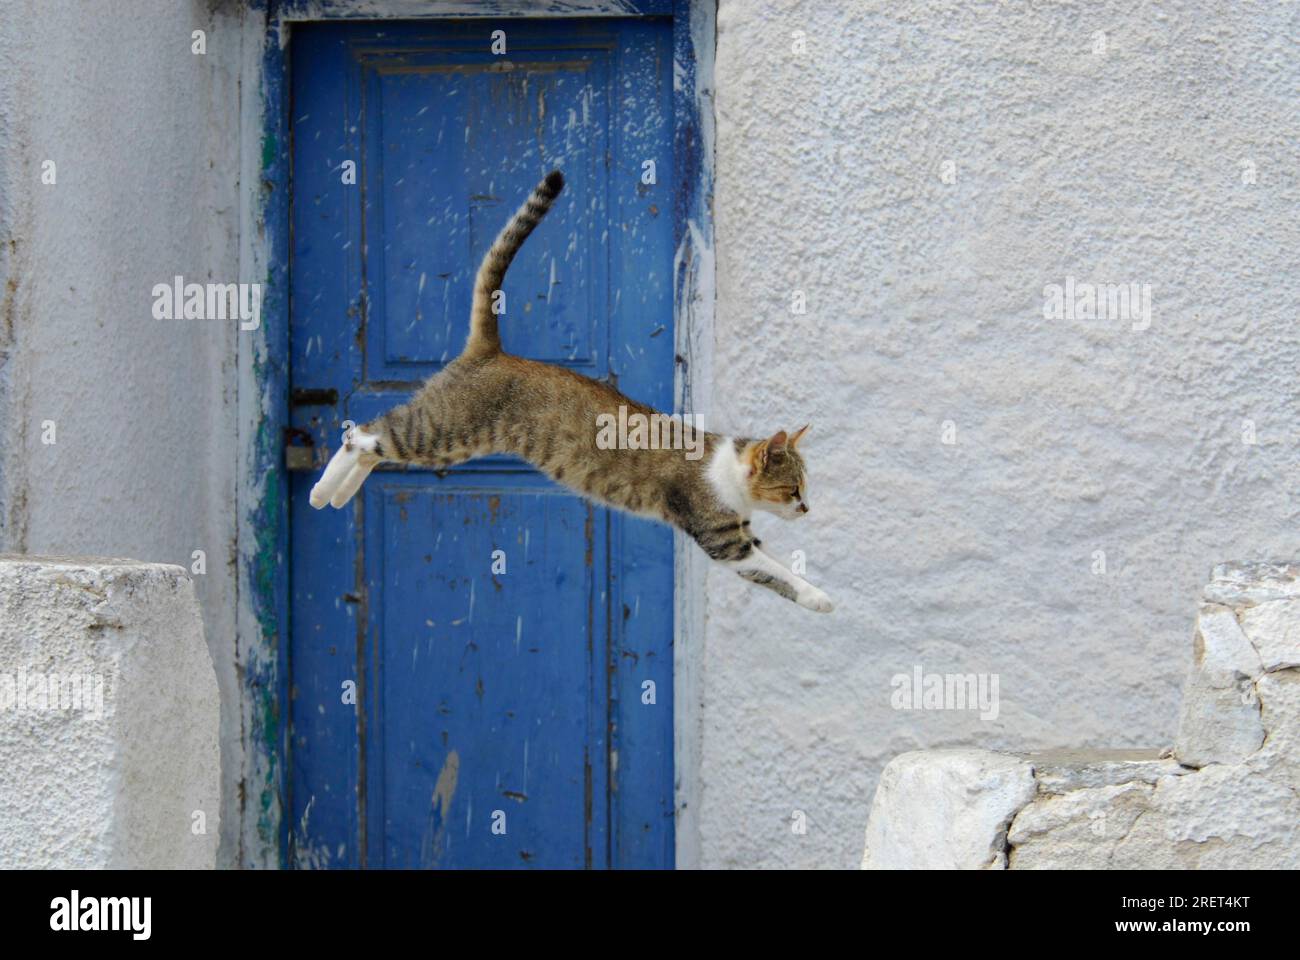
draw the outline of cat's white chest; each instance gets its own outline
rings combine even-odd
[[[749,466],[737,452],[733,441],[729,438],[718,444],[708,467],[707,474],[710,485],[718,499],[729,508],[742,515],[747,517],[751,510],[748,490]]]

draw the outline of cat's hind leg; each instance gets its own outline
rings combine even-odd
[[[364,459],[360,459],[350,470],[341,486],[334,493],[330,498],[330,505],[336,508],[341,508],[347,504],[359,490],[362,485],[374,468],[375,463],[366,463]]]
[[[382,459],[377,453],[379,446],[379,436],[354,427],[346,432],[343,444],[330,460],[323,474],[310,493],[309,502],[313,508],[320,509],[329,503],[337,508],[345,505],[355,494],[371,471]]]

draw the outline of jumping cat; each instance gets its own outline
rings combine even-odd
[[[663,415],[608,386],[563,368],[503,353],[491,301],[516,253],[553,204],[565,184],[560,171],[553,171],[540,183],[488,250],[475,280],[469,338],[462,354],[428,380],[411,401],[365,425],[351,428],[309,496],[312,507],[344,507],[376,466],[384,461],[444,468],[484,455],[503,452],[523,458],[560,483],[597,502],[674,525],[694,539],[708,556],[745,578],[813,611],[829,612],[833,606],[824,592],[791,572],[763,550],[750,528],[750,514],[759,509],[791,520],[808,513],[804,462],[797,448],[807,426],[788,436],[783,430],[764,440],[730,438],[703,431],[703,455],[691,460],[679,449],[603,449],[597,442],[597,419],[622,407],[646,417]]]

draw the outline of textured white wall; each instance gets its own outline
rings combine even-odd
[[[742,431],[814,423],[807,442],[813,510],[798,526],[760,521],[759,534],[778,551],[806,550],[809,573],[839,604],[822,618],[756,592],[725,573],[711,573],[703,687],[701,858],[705,866],[856,866],[872,792],[883,764],[902,750],[960,744],[1019,749],[1064,746],[1163,746],[1173,741],[1192,612],[1211,565],[1228,558],[1296,558],[1296,372],[1300,367],[1297,161],[1300,10],[1295,4],[1125,3],[995,6],[963,3],[721,0],[718,21],[716,226],[718,289],[713,426]],[[911,712],[890,709],[891,678],[920,664],[927,672],[999,674],[1001,710],[995,722],[961,711]],[[1150,283],[1154,317],[1145,332],[1117,320],[1044,320],[1043,288],[1070,275],[1082,281]],[[792,291],[807,293],[808,314],[791,316]],[[940,443],[943,420],[955,422],[957,445]],[[791,831],[794,810],[807,813],[807,835]],[[1254,420],[1258,444],[1242,444],[1245,419]],[[1107,575],[1091,572],[1096,550],[1106,551]],[[792,53],[792,32],[805,31],[807,53]],[[1254,164],[1256,183],[1243,183],[1244,159]],[[955,161],[955,183],[942,182],[947,160]]]
[[[218,691],[191,579],[178,566],[115,560],[0,556],[0,869],[29,868],[211,868],[216,860],[219,832]],[[49,695],[51,680],[59,694]]]
[[[1189,612],[1210,565],[1227,557],[1295,557],[1294,377],[1300,358],[1296,257],[1297,7],[1285,4],[1061,5],[1032,10],[950,4],[720,0],[716,77],[718,302],[712,425],[743,432],[815,421],[808,443],[814,511],[798,526],[759,521],[770,546],[807,551],[809,572],[840,604],[820,618],[712,573],[703,672],[700,850],[707,866],[855,866],[877,773],[897,751],[959,743],[1008,748],[1168,743],[1173,737]],[[236,276],[238,105],[235,3],[147,0],[111,5],[15,0],[0,5],[0,222],[8,241],[0,251],[0,516],[4,549],[125,555],[181,563],[205,548],[209,574],[196,580],[224,705],[239,702],[233,648],[234,326],[152,320],[149,288],[171,276],[234,281]],[[927,671],[999,673],[1002,712],[991,724],[964,713],[892,711],[889,678],[919,664]],[[1065,279],[1152,284],[1153,325],[1042,319],[1042,287]],[[240,718],[223,714],[224,825],[233,830]],[[190,30],[209,29],[208,56],[190,54]],[[41,160],[58,162],[58,186],[39,186]],[[39,443],[43,419],[58,422],[58,445]],[[790,315],[792,291],[808,294],[808,314]],[[1106,551],[1108,576],[1090,573],[1094,550]],[[1245,418],[1255,420],[1259,444],[1240,443]],[[939,443],[942,421],[955,422],[958,444]],[[793,810],[808,815],[807,835],[790,831]],[[1253,161],[1258,182],[1243,185],[1241,160]],[[803,30],[808,52],[791,53],[792,32]],[[1097,30],[1106,32],[1106,54],[1092,54]]]
[[[118,556],[190,566],[194,549],[207,552],[207,574],[194,577],[225,706],[238,704],[233,637],[234,461],[233,380],[236,326],[218,321],[158,321],[151,316],[151,287],[178,274],[196,281],[235,281],[238,150],[238,29],[219,29],[220,17],[204,1],[138,0],[128,3],[13,0],[0,5],[0,229],[5,237],[0,327],[5,432],[0,437],[0,548],[17,552]],[[223,716],[224,824],[234,831],[239,711],[226,709]],[[190,53],[193,29],[207,30],[207,56]],[[57,443],[43,445],[41,424],[50,419],[57,425]],[[57,184],[40,183],[44,160],[56,161]]]

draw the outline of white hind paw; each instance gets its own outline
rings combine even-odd
[[[330,460],[322,476],[310,492],[309,501],[313,508],[322,509],[328,502],[337,508],[343,506],[354,494],[379,459],[374,453],[379,443],[378,435],[364,433],[360,428],[354,426],[345,431],[342,444]]]
[[[373,464],[369,464],[363,459],[354,465],[340,487],[334,492],[329,501],[331,506],[337,509],[346,505],[359,490],[373,468]]]

